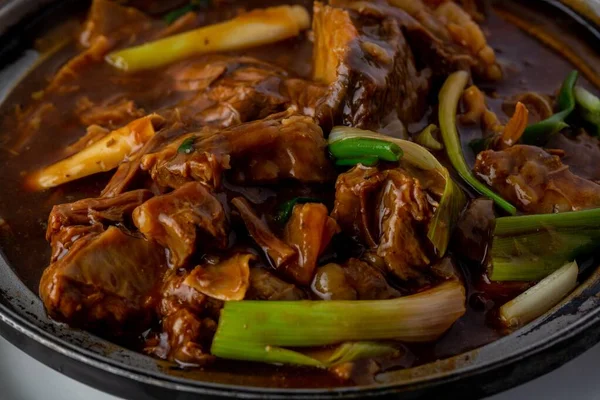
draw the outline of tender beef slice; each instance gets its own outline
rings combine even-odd
[[[369,211],[373,210],[371,203],[372,197],[376,195],[380,189],[384,180],[384,176],[378,168],[366,167],[360,164],[348,172],[339,175],[336,184],[336,191],[334,209],[331,215],[337,222],[344,232],[371,247],[377,246],[378,238],[373,236],[370,228],[371,224],[370,220],[372,216]]]
[[[478,263],[482,263],[486,256],[494,225],[495,218],[493,201],[486,198],[478,198],[471,201],[466,209],[463,213],[456,227],[454,239],[454,250],[459,254],[468,259]]]
[[[296,250],[296,256],[288,262],[281,266],[282,271],[288,276],[300,285],[307,285],[312,281],[319,256],[329,244],[333,236],[339,231],[339,227],[334,219],[328,216],[328,210],[323,204],[317,203],[309,203],[295,206],[291,216],[285,227],[283,237],[286,243]]]
[[[268,300],[279,301],[302,300],[307,298],[306,294],[296,286],[281,279],[271,272],[264,268],[255,267],[250,270],[250,286],[246,294],[246,299],[251,300]]]
[[[193,181],[201,182],[212,188],[220,188],[223,171],[230,169],[230,156],[227,152],[228,148],[225,139],[210,132],[201,132],[203,133],[185,135],[172,142],[160,147],[158,151],[147,154],[141,158],[141,169],[149,172],[154,182],[161,187],[177,188],[188,182]],[[202,143],[203,148],[196,148],[196,142]]]
[[[417,71],[412,51],[405,40],[398,22],[395,18],[384,15],[361,15],[358,11],[327,6],[316,1],[314,8],[313,29],[315,35],[314,66],[314,79],[329,85],[328,93],[318,109],[317,116],[325,125],[340,124],[369,129],[377,129],[384,118],[391,114],[397,115],[401,121],[408,123],[418,119],[422,116],[424,96],[428,89],[428,80]]]
[[[568,165],[571,171],[579,177],[600,183],[600,163],[596,162],[600,159],[600,140],[587,134],[586,132],[582,132],[574,138],[570,138],[564,135],[554,135],[546,146],[550,148],[562,149],[565,153],[561,160],[564,164]]]
[[[112,198],[92,198],[80,200],[73,203],[67,203],[54,206],[49,217],[46,235],[46,239],[50,240],[54,234],[64,227],[74,225],[92,225],[97,223],[104,224],[116,224],[130,222],[133,210],[152,197],[152,193],[146,189],[134,190],[136,191],[127,192]]]
[[[133,221],[140,231],[147,239],[156,241],[168,250],[169,262],[172,267],[177,268],[185,265],[200,243],[203,249],[220,248],[226,248],[228,243],[228,224],[223,206],[210,190],[200,182],[189,182],[171,193],[155,197],[146,202],[133,211]]]
[[[538,147],[522,145],[515,145],[503,151],[483,151],[477,157],[474,171],[479,178],[490,186],[504,198],[526,213],[541,214],[588,209],[600,206],[600,185],[575,175],[570,171],[568,166],[563,164],[558,157],[550,154]]]
[[[433,212],[433,207],[428,200],[428,196],[418,180],[402,169],[384,170],[360,165],[339,176],[336,186],[336,199],[332,216],[347,234],[362,242],[373,250],[378,258],[382,259],[386,269],[400,279],[421,281],[430,263],[430,250],[426,236],[426,231]]]
[[[70,203],[54,206],[50,214],[46,234],[46,239],[51,242],[52,250],[51,262],[55,262],[66,254],[69,249],[77,240],[90,233],[101,233],[108,225],[132,226],[131,214],[133,210],[151,197],[152,193],[147,190],[143,189],[130,192],[111,198],[86,199]]]
[[[112,336],[138,334],[147,328],[154,313],[154,298],[165,270],[165,263],[162,249],[155,244],[130,235],[115,227],[109,227],[106,231],[87,235],[73,243],[66,255],[50,265],[43,273],[40,284],[40,295],[50,315],[71,325],[95,329]]]
[[[283,112],[264,119],[221,130],[215,133],[208,130],[182,138],[154,153],[144,156],[142,160],[142,168],[149,171],[153,179],[159,186],[176,188],[185,182],[193,180],[201,181],[215,188],[219,188],[222,172],[230,169],[231,179],[242,184],[273,183],[283,179],[292,179],[309,183],[327,182],[333,175],[333,169],[326,153],[327,144],[321,129],[311,118],[295,115],[291,112]],[[178,151],[183,143],[187,143],[186,149]]]
[[[331,263],[319,268],[312,283],[311,287],[314,293],[319,297],[325,300],[379,300],[400,297],[401,293],[389,285],[385,277],[378,269],[363,261],[352,258],[343,265],[340,265]]]

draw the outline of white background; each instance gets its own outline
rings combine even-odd
[[[48,368],[22,352],[0,337],[0,399],[5,400],[120,400],[115,397],[107,395],[83,385]],[[600,400],[600,343],[578,358],[551,373],[526,384],[490,398],[486,400],[528,400],[532,399],[555,400]]]

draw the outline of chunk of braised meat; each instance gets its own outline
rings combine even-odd
[[[152,198],[134,210],[133,215],[133,221],[140,231],[147,239],[156,241],[168,250],[169,262],[173,268],[184,266],[192,255],[198,250],[199,242],[204,250],[215,248],[222,249],[226,248],[228,243],[228,224],[223,206],[210,190],[200,182],[189,182],[173,192]]]
[[[51,262],[55,262],[64,255],[77,240],[90,233],[101,233],[108,225],[132,226],[131,215],[134,209],[152,197],[152,193],[144,189],[132,191],[112,198],[83,199],[72,203],[61,204],[54,206],[50,214],[46,234],[46,239],[51,242],[52,251]]]
[[[336,185],[336,199],[332,215],[345,232],[367,245],[383,260],[387,270],[402,280],[423,280],[431,259],[431,250],[426,237],[426,231],[433,212],[433,206],[430,202],[427,194],[418,180],[402,169],[380,170],[376,167],[367,167],[360,165],[339,176]]]
[[[396,114],[405,124],[419,119],[423,112],[424,98],[429,86],[427,76],[419,74],[416,68],[413,54],[405,39],[397,20],[385,14],[365,15],[356,10],[336,8],[315,1],[313,21],[313,29],[315,37],[313,74],[315,80],[328,84],[329,89],[324,100],[318,108],[317,115],[324,125],[341,124],[367,129],[376,129],[380,127],[380,121],[391,114]]]
[[[203,182],[213,187],[219,187],[222,173],[229,169],[232,180],[243,184],[272,183],[284,179],[292,179],[308,183],[326,182],[333,177],[333,168],[326,154],[326,143],[321,129],[311,118],[295,115],[291,112],[283,112],[264,119],[221,130],[215,133],[208,130],[182,138],[157,152],[144,156],[142,160],[142,168],[149,171],[154,181],[160,186],[177,188],[185,182],[195,180]],[[178,151],[183,143],[187,145],[183,151]]]
[[[287,282],[277,277],[274,273],[270,272],[265,268],[255,267],[250,270],[250,286],[246,295],[246,299],[251,300],[270,300],[279,301],[302,300],[307,298],[306,294],[299,288],[295,285]]]
[[[495,218],[493,201],[486,198],[477,198],[470,202],[457,224],[454,236],[454,250],[459,254],[468,259],[478,263],[482,263],[487,255],[488,247],[491,242],[491,238],[493,231]]]
[[[154,195],[146,189],[141,189],[124,193],[118,196],[111,198],[90,198],[81,200],[71,203],[60,204],[53,207],[49,217],[46,238],[48,240],[63,227],[73,225],[92,225],[97,223],[104,224],[115,224],[131,222],[131,215],[134,209],[144,203]]]
[[[420,277],[422,270],[430,264],[430,260],[427,254],[427,249],[424,245],[424,238],[421,234],[428,223],[433,213],[425,192],[421,187],[420,182],[416,179],[399,170],[388,170],[383,189],[379,194],[378,202],[380,212],[376,223],[380,230],[380,239],[377,250],[377,254],[384,259],[389,270],[401,279],[406,280]]]
[[[526,213],[553,213],[588,209],[600,206],[600,185],[577,176],[570,171],[568,166],[563,164],[559,157],[550,154],[538,147],[522,145],[515,145],[503,151],[485,151],[478,154],[474,170],[476,175],[490,186],[504,198]]]
[[[323,204],[317,203],[309,203],[294,206],[291,216],[285,227],[283,237],[284,241],[295,250],[296,256],[281,266],[282,272],[301,285],[308,285],[313,278],[318,259],[329,244],[333,236],[339,232],[339,227],[334,219],[329,217],[327,208]]]
[[[383,273],[371,265],[363,261],[351,257],[345,264],[341,265],[332,263],[318,268],[317,272],[311,285],[313,292],[319,297],[325,300],[380,300],[400,297],[401,293],[389,285]]]
[[[74,242],[70,247],[67,254],[50,265],[43,273],[39,286],[40,295],[49,314],[54,318],[69,323],[70,325],[96,329],[113,336],[139,334],[148,327],[154,314],[155,295],[159,288],[166,265],[162,249],[154,243],[132,236],[115,227],[109,227],[106,231],[99,233],[91,233]]]
[[[161,290],[162,296],[159,304],[158,313],[161,319],[161,332],[146,341],[145,351],[158,357],[191,365],[204,366],[214,361],[215,357],[209,354],[210,344],[216,330],[216,321],[210,314],[209,310],[215,302],[198,291],[184,283],[188,276],[187,272],[179,273],[173,272],[165,281]]]
[[[583,132],[572,139],[564,135],[553,135],[547,145],[548,148],[564,150],[564,156],[560,158],[564,164],[568,165],[571,171],[579,177],[600,183],[600,163],[596,161],[600,159],[600,139],[591,136],[585,132]]]
[[[265,219],[258,216],[250,204],[245,198],[238,197],[230,201],[240,214],[250,235],[261,248],[277,268],[281,267],[296,255],[296,250],[281,240],[272,232]]]

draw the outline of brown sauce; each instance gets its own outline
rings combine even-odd
[[[74,45],[70,44],[37,68],[17,85],[0,109],[0,216],[10,227],[10,233],[0,231],[0,247],[10,264],[28,288],[37,293],[41,274],[48,264],[50,249],[44,237],[47,217],[53,205],[98,196],[110,177],[111,173],[94,176],[41,192],[34,192],[24,189],[23,176],[29,172],[60,159],[60,150],[81,136],[82,128],[69,111],[75,105],[72,99],[65,97],[54,106],[63,111],[59,118],[51,119],[25,147],[15,152],[8,151],[15,143],[18,137],[15,107],[32,103],[31,94],[45,87],[45,79],[52,76],[62,64],[75,54]],[[489,34],[489,43],[496,51],[505,72],[505,79],[498,85],[481,86],[488,94],[487,103],[505,122],[508,118],[502,111],[503,100],[524,90],[553,94],[564,77],[574,67],[566,60],[493,12],[482,26]],[[494,308],[494,304],[480,300],[475,286],[480,280],[478,273],[463,266],[468,284],[468,312],[436,343],[406,346],[406,355],[385,367],[391,369],[418,365],[473,349],[499,338],[502,334],[486,321],[488,311]],[[183,371],[168,366],[174,375],[241,384],[284,387],[326,387],[350,384],[316,370],[224,361],[220,360],[207,370]],[[170,106],[181,98],[170,96],[157,96],[152,91],[161,89],[147,86],[152,80],[151,73],[141,73],[131,78],[120,78],[109,65],[101,63],[91,69],[80,83],[93,102],[94,96],[105,98],[108,93],[134,100],[139,106],[148,111]],[[243,53],[274,63],[306,79],[310,75],[312,45],[304,33],[300,38],[253,50]],[[279,197],[309,196],[324,193],[319,186],[306,186],[280,192]],[[268,212],[271,208],[269,200],[274,194],[271,188],[251,189],[264,205],[262,211]],[[203,24],[227,18],[229,11],[209,13],[203,17]],[[465,144],[474,137],[475,130],[463,128],[462,139]],[[264,1],[245,2],[247,8],[269,5],[276,2]],[[427,123],[427,116],[422,122],[410,125],[409,129],[414,132]],[[332,187],[324,197],[333,198]],[[294,1],[309,7],[310,1]],[[231,193],[242,190],[231,187]],[[114,81],[107,85],[107,76]]]

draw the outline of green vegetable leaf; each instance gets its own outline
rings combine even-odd
[[[180,8],[173,10],[166,14],[163,18],[166,23],[170,25],[178,19],[189,12],[207,8],[211,6],[211,0],[191,0],[190,3]]]
[[[572,71],[567,77],[563,83],[558,98],[558,104],[559,112],[548,118],[535,124],[528,126],[523,134],[521,138],[521,142],[527,144],[540,146],[545,144],[551,136],[568,127],[565,121],[575,109],[575,104],[574,87],[578,77],[578,71]]]
[[[297,197],[284,203],[279,207],[279,211],[275,217],[275,221],[283,224],[288,221],[292,213],[294,208],[296,204],[317,203],[323,203],[323,201],[319,199],[315,198],[307,197]]]
[[[182,142],[182,143],[178,148],[178,153],[185,154],[190,154],[195,150],[194,147],[195,139],[194,137],[190,137],[186,139]]]

